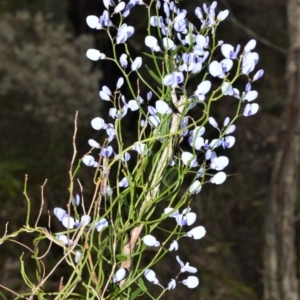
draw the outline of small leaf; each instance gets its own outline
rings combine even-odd
[[[151,76],[161,85],[162,83],[161,77],[160,79],[146,64],[145,66]]]
[[[121,262],[126,261],[127,260],[127,256],[122,254],[118,254],[117,256],[116,254],[116,259]]]

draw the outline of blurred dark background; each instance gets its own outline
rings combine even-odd
[[[72,155],[72,137],[75,111],[79,110],[77,145],[79,156],[90,150],[86,141],[95,134],[90,127],[90,119],[107,114],[107,107],[100,102],[98,92],[101,85],[115,86],[118,74],[101,62],[93,64],[84,56],[87,48],[96,47],[106,54],[110,46],[103,34],[89,29],[84,19],[91,14],[99,15],[104,7],[101,0],[42,1],[38,0],[0,0],[0,196],[0,229],[3,233],[5,225],[9,221],[9,233],[25,224],[26,204],[22,194],[25,174],[29,175],[28,190],[34,211],[33,218],[37,215],[40,203],[40,188],[46,177],[45,202],[41,223],[47,225],[47,211],[66,202],[68,195],[68,171]],[[171,299],[238,300],[262,298],[264,269],[263,262],[265,205],[269,191],[278,133],[285,95],[285,66],[287,57],[288,41],[286,14],[287,0],[219,0],[218,9],[230,9],[230,17],[222,23],[218,31],[218,38],[234,45],[243,44],[254,37],[258,41],[257,52],[261,55],[258,67],[265,70],[264,78],[254,84],[259,93],[260,113],[250,118],[240,118],[237,123],[236,145],[227,153],[231,161],[227,172],[236,175],[231,177],[221,186],[207,187],[193,200],[193,209],[198,212],[199,222],[207,228],[209,234],[200,242],[183,245],[181,249],[182,261],[188,261],[199,269],[200,285],[195,291],[179,288],[169,294]],[[0,246],[0,283],[18,291],[24,289],[19,277],[19,257],[23,251],[17,244],[9,244]],[[143,32],[138,31],[144,21],[137,12],[131,15],[127,23],[136,24],[137,33],[130,45],[137,54],[143,47]],[[188,10],[189,17],[194,18],[194,7],[202,5],[203,1],[183,0],[177,5]],[[233,106],[225,101],[221,111],[216,113],[222,116],[232,113]],[[173,266],[167,262],[160,269],[160,276],[170,273]]]

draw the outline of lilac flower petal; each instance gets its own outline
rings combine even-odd
[[[96,228],[98,232],[99,232],[104,228],[108,226],[108,221],[104,218],[95,223],[95,230]]]
[[[209,122],[213,127],[218,128],[218,125],[216,121],[213,117],[209,117],[208,122],[209,120]]]
[[[76,251],[75,254],[75,263],[77,264],[80,260],[82,256],[82,252],[78,251]]]
[[[86,54],[87,58],[89,58],[91,60],[96,61],[100,59],[105,59],[106,56],[98,50],[96,49],[91,49],[87,50]]]
[[[133,62],[131,66],[131,70],[134,71],[135,71],[141,67],[142,63],[142,59],[141,57],[137,57]]]
[[[203,238],[205,236],[206,232],[205,228],[202,226],[198,226],[190,230],[187,234],[188,237],[191,237],[196,240]]]
[[[202,186],[199,180],[196,180],[190,187],[189,189],[189,193],[194,194],[196,194],[200,192],[202,188]]]
[[[222,21],[227,18],[229,14],[229,10],[225,9],[227,10],[220,11],[219,14],[218,14],[216,19],[220,21]]]
[[[258,95],[258,92],[253,90],[246,93],[246,94],[243,98],[243,100],[252,101],[256,99]]]
[[[126,277],[127,273],[126,269],[124,268],[120,268],[115,274],[113,277],[113,283],[117,283],[121,281]]]
[[[226,129],[224,133],[226,134],[230,134],[234,132],[236,128],[236,125],[233,124],[231,125]]]
[[[91,124],[92,128],[96,130],[105,129],[107,125],[106,125],[105,121],[101,118],[99,117],[95,117],[97,118],[92,119]]]
[[[259,105],[256,103],[251,103],[253,104],[248,103],[245,107],[243,114],[246,117],[251,116],[257,113],[258,109],[259,109]]]
[[[125,54],[123,54],[121,55],[119,60],[122,67],[125,68],[127,67],[128,63],[127,59],[127,55]]]
[[[57,220],[62,221],[63,217],[65,217],[67,214],[67,212],[63,209],[57,207],[55,208],[54,209],[54,215],[59,219]]]
[[[264,71],[265,70],[261,69],[257,71],[252,80],[252,82],[256,81],[257,80],[263,76],[264,72]]]
[[[132,150],[138,151],[137,152],[141,155],[143,155],[147,153],[147,145],[143,143],[135,143],[132,148]]]
[[[109,6],[114,6],[115,4],[113,0],[103,0],[103,3],[107,10],[108,8],[109,10]]]
[[[102,100],[109,101],[110,99],[109,95],[107,95],[102,89],[99,93],[99,95]]]
[[[94,157],[90,155],[87,155],[83,157],[82,160],[82,161],[85,165],[94,167],[95,166],[95,162]]]
[[[119,2],[119,4],[115,7],[114,12],[114,13],[118,13],[122,11],[125,7],[125,2],[121,1],[123,2]]]
[[[252,51],[256,46],[256,41],[255,39],[251,39],[246,45],[244,48],[244,52],[246,53]]]
[[[156,240],[157,239],[153,236],[151,235],[147,235],[142,238],[142,239],[145,244],[145,245],[154,247],[158,247],[160,246],[160,242]]]
[[[172,110],[166,102],[161,100],[157,100],[155,104],[157,112],[161,114],[171,114],[172,112]]]
[[[145,45],[151,49],[153,51],[159,51],[160,49],[159,45],[158,47],[158,42],[156,38],[152,36],[147,36],[145,39]]]
[[[67,215],[63,217],[62,220],[62,224],[65,228],[72,229],[73,229],[75,225],[75,221],[74,218],[70,217]]]
[[[172,240],[174,241],[170,244],[169,251],[174,251],[172,250],[177,251],[179,247],[179,246],[178,242],[176,240]]]
[[[62,241],[64,245],[69,246],[71,246],[73,243],[73,241],[68,239],[66,235],[62,234],[58,235],[57,234],[56,239],[58,239],[60,241]]]
[[[196,150],[200,150],[201,148],[202,146],[203,148],[204,142],[204,138],[200,137],[189,137],[188,141],[191,147],[195,148]]]
[[[81,217],[81,221],[80,224],[84,226],[87,226],[91,221],[91,217],[88,215],[84,215]]]
[[[99,18],[97,16],[91,15],[87,17],[86,20],[87,25],[91,28],[94,29],[96,28],[97,30],[97,26],[98,28],[100,24],[99,23]]]
[[[100,144],[93,139],[89,139],[88,142],[89,145],[93,148],[100,148]]]
[[[225,156],[219,156],[221,157],[217,157],[213,159],[212,158],[212,162],[210,166],[211,168],[216,170],[219,171],[223,170],[229,163],[229,159]]]
[[[195,157],[192,153],[188,152],[182,152],[181,159],[184,165],[191,167],[196,167],[198,165],[197,161],[197,157]]]
[[[170,38],[165,38],[167,37],[163,38],[163,47],[167,50],[172,50],[176,48],[175,44],[174,43]]]
[[[129,183],[127,178],[125,176],[119,183],[119,187],[121,187],[125,188],[129,186]]]
[[[215,174],[210,180],[211,183],[219,185],[223,183],[226,179],[227,176],[226,175],[224,172],[219,172]]]
[[[130,100],[128,103],[128,107],[131,111],[135,111],[140,109],[140,107],[137,101],[135,100]]]
[[[223,72],[222,67],[220,63],[216,61],[214,61],[210,63],[209,68],[209,72],[213,77],[217,77],[221,75]]]
[[[124,78],[122,77],[120,77],[117,82],[116,87],[118,89],[119,89],[123,86],[124,82]]]
[[[172,211],[174,211],[174,208],[170,207],[168,207],[164,209],[164,214],[168,214]],[[178,216],[178,211],[176,211],[172,213],[169,217],[174,218],[176,218],[177,214]]]
[[[202,82],[198,85],[196,92],[194,93],[196,94],[200,94],[205,95],[210,91],[211,87],[211,82],[207,80],[206,80]]]
[[[196,288],[199,284],[199,279],[195,276],[187,276],[189,277],[181,282],[189,288]]]
[[[154,271],[150,269],[147,269],[144,273],[144,275],[148,281],[152,282],[154,284],[159,284],[159,282]]]
[[[170,279],[172,280],[168,283],[168,290],[175,289],[176,287],[176,281],[174,279]]]
[[[76,194],[75,197],[74,202],[77,207],[80,203],[80,198],[79,194]]]

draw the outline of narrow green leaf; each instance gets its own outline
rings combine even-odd
[[[162,83],[161,77],[160,79],[146,64],[146,68],[151,76],[161,85]]]

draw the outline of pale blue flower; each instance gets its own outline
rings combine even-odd
[[[181,269],[180,268],[180,273],[188,272],[191,273],[196,273],[197,271],[197,269],[196,268],[189,265],[189,263],[184,264],[181,260],[179,256],[177,254],[176,259],[180,265]]]
[[[101,153],[102,156],[105,157],[110,157],[114,152],[112,146],[108,146],[107,148],[102,148]]]
[[[255,52],[247,52],[243,57],[242,62],[242,66],[241,73],[244,74],[248,74],[253,71],[259,59],[259,55]]]
[[[253,103],[251,104],[249,103],[245,106],[243,114],[246,117],[251,116],[257,113],[258,109],[259,109],[259,105],[257,103]]]
[[[133,35],[134,31],[134,27],[130,26],[127,26],[127,25],[125,22],[118,30],[116,38],[116,44],[125,43],[127,39]]]
[[[172,73],[165,76],[163,80],[163,84],[167,86],[177,87],[178,85],[184,81],[184,77],[182,72],[176,72],[176,71]]]
[[[216,61],[211,62],[209,66],[209,73],[214,77],[224,78],[226,75],[226,73],[230,71],[233,65],[233,61],[230,59],[224,59],[220,62]]]

